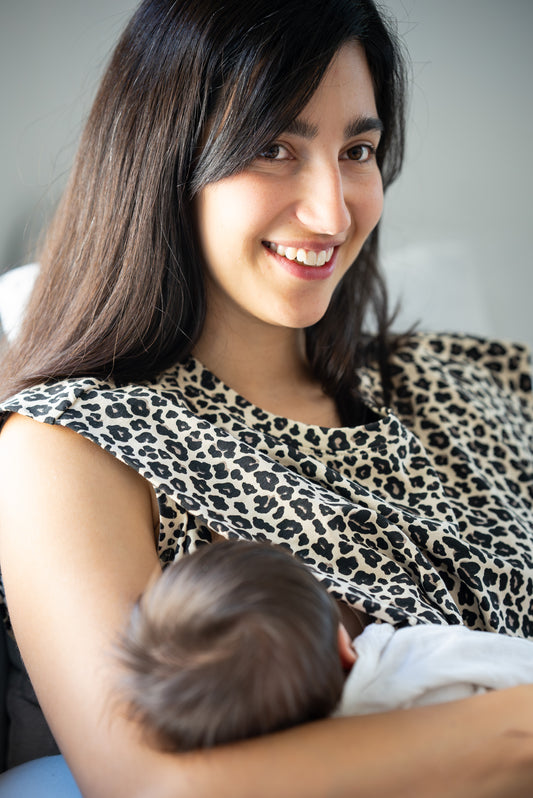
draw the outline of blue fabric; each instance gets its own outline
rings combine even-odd
[[[0,798],[82,798],[82,794],[77,786],[63,757],[58,755],[38,759],[31,761],[0,774]]]

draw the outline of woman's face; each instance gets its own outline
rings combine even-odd
[[[356,43],[342,46],[315,93],[294,124],[274,141],[242,172],[206,186],[200,193],[197,204],[200,241],[207,266],[207,310],[212,320],[215,313],[218,325],[231,324],[232,319],[252,318],[265,324],[299,329],[314,324],[325,313],[335,288],[358,254],[364,242],[381,217],[383,196],[381,176],[375,158],[381,127],[377,114],[371,77],[362,48]]]

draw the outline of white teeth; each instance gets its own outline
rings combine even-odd
[[[270,242],[268,242],[268,247],[279,255],[293,261],[297,261],[308,266],[315,266],[319,267],[325,265],[331,258],[334,251],[333,247],[321,251],[311,250],[307,250],[303,248],[287,247]]]

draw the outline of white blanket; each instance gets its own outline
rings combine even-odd
[[[473,631],[461,626],[420,625],[396,630],[388,624],[371,624],[353,642],[358,658],[347,679],[342,699],[336,715],[364,714],[464,698],[491,689],[498,689],[533,682],[533,642],[487,632]]]

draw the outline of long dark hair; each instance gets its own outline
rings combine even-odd
[[[298,115],[312,95],[341,44],[356,39],[363,45],[375,87],[377,111],[386,128],[377,153],[385,188],[398,174],[403,154],[404,71],[399,47],[372,0],[171,0],[144,0],[120,39],[101,84],[83,135],[71,177],[40,254],[42,267],[19,338],[5,357],[0,382],[4,396],[41,381],[84,375],[101,376],[123,382],[148,379],[190,353],[202,329],[206,304],[200,251],[195,230],[193,198],[204,185],[240,171]],[[342,417],[348,417],[354,400],[355,372],[373,349],[384,364],[390,337],[385,289],[377,267],[378,232],[376,228],[337,289],[325,317],[307,331],[308,358],[315,375],[337,401]],[[371,337],[362,334],[369,311],[374,314],[377,333]]]

